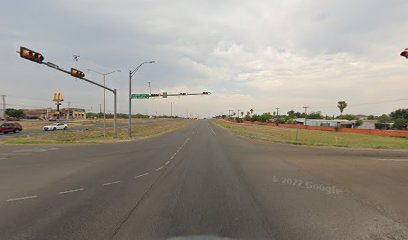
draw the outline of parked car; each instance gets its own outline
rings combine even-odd
[[[64,123],[54,123],[43,127],[44,131],[48,131],[61,130],[66,130],[68,129],[68,125]]]
[[[6,121],[20,121],[20,119],[18,118],[12,117],[8,117],[7,116]]]
[[[22,126],[18,123],[7,122],[5,123],[0,124],[0,133],[9,134],[7,133],[12,132],[16,133],[22,131]]]

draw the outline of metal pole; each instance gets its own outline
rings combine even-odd
[[[104,137],[106,137],[106,106],[105,108],[106,104],[106,89],[104,88],[103,106],[103,119],[104,133]],[[106,85],[105,76],[107,75],[103,74],[103,82],[105,88]]]
[[[130,69],[129,74],[129,111],[128,109],[129,114],[128,119],[129,117],[128,130],[128,137],[131,138],[132,136],[132,129],[131,112],[131,90],[132,92],[131,88],[132,76],[132,72]]]
[[[115,88],[114,90],[114,117],[114,137],[116,138],[118,137],[117,124],[117,92]]]
[[[171,118],[173,116],[172,111],[172,101],[171,104]]]

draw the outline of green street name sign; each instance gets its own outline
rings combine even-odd
[[[150,98],[150,94],[132,94],[131,97],[131,99],[148,99]]]

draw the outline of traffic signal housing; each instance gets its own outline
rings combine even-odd
[[[36,62],[40,64],[43,62],[44,58],[41,54],[29,49],[24,47],[20,47],[20,57],[24,58],[31,61]]]
[[[211,93],[209,92],[202,92],[203,95],[209,95]]]
[[[161,95],[159,94],[151,94],[150,97],[159,97]]]
[[[78,78],[82,79],[86,76],[85,75],[83,72],[73,68],[71,68],[70,74],[75,77]]]
[[[180,95],[186,96],[188,94],[186,93],[180,93]]]
[[[405,49],[404,50],[404,51],[400,53],[400,56],[402,56],[406,58],[408,58],[408,48],[407,48]]]

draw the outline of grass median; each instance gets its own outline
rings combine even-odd
[[[104,130],[101,128],[95,128],[72,131],[53,131],[29,135],[18,136],[1,139],[0,144],[63,144],[96,143],[104,143],[117,142],[125,140],[128,140],[128,127],[118,127],[118,138],[113,138],[113,128],[107,128],[106,133],[106,137],[104,137]],[[193,121],[190,120],[171,120],[173,121],[160,122],[156,122],[144,124],[139,124],[132,127],[132,135],[134,139],[159,135],[173,131],[188,125]]]
[[[235,123],[222,120],[210,120],[215,124],[235,134],[246,138],[264,141],[284,143],[320,146],[330,146],[358,148],[392,149],[408,149],[408,138],[393,137],[348,133],[311,130],[279,127],[259,125],[253,124]],[[296,141],[296,133],[298,130],[298,141]]]

